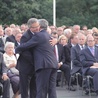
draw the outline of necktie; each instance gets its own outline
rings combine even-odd
[[[94,57],[94,48],[90,48],[92,54]]]
[[[81,45],[81,51],[83,49],[83,45]]]
[[[54,46],[54,52],[57,60],[58,62],[58,52],[57,45]]]
[[[1,37],[0,39],[0,47],[4,47],[4,43]]]

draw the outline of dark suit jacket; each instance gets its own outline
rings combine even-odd
[[[18,44],[16,40],[14,35],[10,35],[12,36],[9,36],[6,38],[6,42],[13,42],[15,45],[16,48],[18,45]]]
[[[80,59],[80,52],[81,50],[78,44],[77,45],[71,48],[71,59],[73,66],[72,64],[73,69],[72,67],[72,72],[71,73],[73,74],[80,70],[81,68],[82,70],[82,65]]]
[[[64,49],[65,61],[66,64],[69,65],[71,64],[71,49],[72,45],[70,44],[68,44],[64,46]]]
[[[57,62],[61,62],[65,63],[64,50],[63,45],[62,45],[58,43],[57,44],[58,51],[59,61]]]
[[[15,37],[14,35],[11,35],[6,38],[6,42],[9,41],[7,42],[11,42],[15,43],[16,42]]]
[[[0,52],[4,53],[4,43],[2,39],[0,37]]]
[[[92,63],[96,63],[97,62],[98,64],[98,48],[96,46],[95,49],[95,55],[94,57],[87,46],[86,48],[81,51],[80,56],[80,60],[83,66],[83,73],[85,74],[88,69],[94,64]]]
[[[3,55],[0,51],[0,76],[2,76],[2,73],[7,73],[8,69],[6,66],[4,62]]]
[[[34,47],[34,64],[35,62],[34,66],[35,64],[35,69],[36,71],[40,69],[51,68],[56,68],[57,69],[58,68],[57,64],[58,66],[57,61],[55,55],[53,51],[52,45],[51,47],[49,40],[50,40],[50,35],[44,30],[43,30],[38,33],[34,34],[34,35],[28,42],[21,45],[17,48],[16,47],[16,52],[20,52],[24,50],[26,50],[32,47]]]
[[[30,74],[34,71],[34,68],[33,63],[34,65],[33,58],[33,54],[31,54],[31,50],[29,49],[26,51],[21,53],[18,59],[17,64],[17,68],[20,72]],[[24,43],[31,39],[33,35],[29,29],[28,31],[24,33],[21,39],[20,44]]]

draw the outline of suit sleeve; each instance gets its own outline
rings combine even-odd
[[[80,66],[82,66],[81,62],[79,60],[79,54],[76,52],[75,47],[72,47],[71,50],[71,59],[73,63],[73,65]]]
[[[65,63],[68,63],[68,65],[71,61],[70,55],[70,51],[68,47],[64,47],[64,51],[65,59]]]
[[[92,61],[87,61],[84,51],[82,50],[80,53],[80,60],[84,68],[85,67],[90,67],[94,64],[93,63]]]
[[[1,62],[2,60],[1,64],[2,68],[2,73],[7,73],[8,69],[6,66],[5,62],[4,64],[3,54],[0,54],[1,56]]]
[[[20,43],[22,44],[15,49],[15,53],[21,53],[21,52],[33,47],[37,46],[37,45],[39,41],[38,37],[36,36],[37,35],[33,36],[30,40],[25,43]]]

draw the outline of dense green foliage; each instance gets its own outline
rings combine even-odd
[[[48,20],[50,24],[51,25],[52,25],[53,17],[53,0],[0,0],[0,24],[9,24],[13,23],[18,24],[26,23],[29,18],[33,17],[40,18],[44,18]],[[71,25],[78,24],[82,26],[82,25],[86,25],[90,27],[95,26],[97,27],[98,19],[98,0],[56,0],[56,8],[57,14],[56,12],[57,20],[57,26],[66,25]]]

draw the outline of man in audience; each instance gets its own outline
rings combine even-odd
[[[22,33],[21,32],[17,32],[15,35],[15,39],[16,41],[15,46],[16,48],[19,44],[20,46],[20,42],[22,35]]]
[[[74,25],[72,29],[72,32],[78,34],[78,33],[80,30],[80,26],[78,25]]]
[[[71,55],[72,67],[71,74],[73,75],[78,72],[79,73],[80,73],[79,80],[79,84],[82,88],[82,76],[81,78],[82,74],[82,65],[80,61],[80,56],[79,58],[80,54],[80,51],[85,47],[86,37],[84,34],[79,33],[78,36],[78,44],[75,46],[71,48]]]
[[[0,28],[0,52],[4,53],[4,36],[3,38],[4,34],[3,28]]]
[[[58,37],[59,35],[60,37],[63,33],[64,29],[62,27],[58,27],[57,30]]]
[[[0,55],[0,81],[3,85],[3,98],[10,98],[10,81],[7,75],[7,72],[8,70],[4,62],[3,58],[3,54],[1,52]]]
[[[95,40],[95,46],[97,46],[98,48],[98,33],[94,32],[96,33],[93,33],[93,36]]]
[[[95,46],[95,41],[93,36],[92,35],[88,35],[90,36],[87,36],[87,47],[82,50],[81,51],[80,56],[80,60],[83,66],[83,74],[85,75],[89,75],[93,77],[94,90],[96,91],[97,97],[98,95],[98,77],[97,79],[98,75],[98,48],[96,47]]]
[[[65,62],[66,65],[70,65],[69,66],[71,70],[72,65],[71,67],[71,48],[75,46],[78,42],[78,38],[77,34],[72,34],[70,38],[70,42],[68,44],[64,46],[64,50]],[[70,90],[74,91],[76,89],[73,87],[73,83],[72,83],[69,89]],[[73,81],[72,80],[72,82],[73,82]]]

